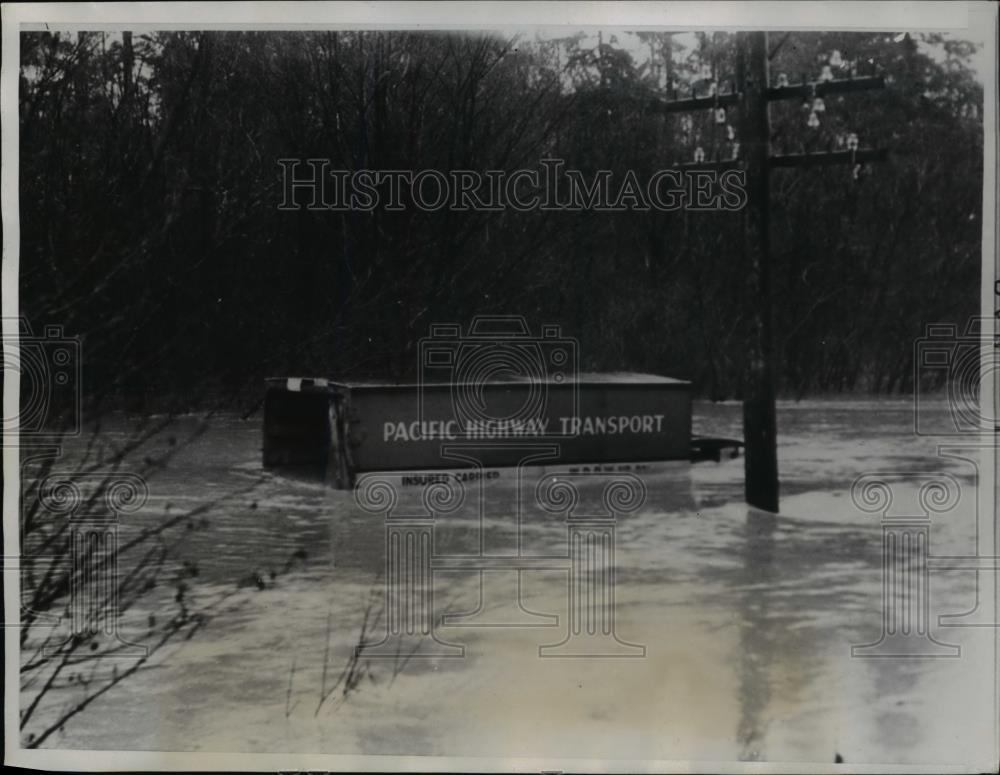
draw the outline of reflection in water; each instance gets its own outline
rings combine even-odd
[[[739,688],[738,693],[740,712],[737,736],[741,749],[740,759],[747,762],[766,759],[762,748],[766,728],[766,710],[770,700],[770,683],[768,669],[775,656],[768,618],[771,602],[768,587],[774,575],[774,535],[778,519],[769,513],[747,510],[741,583],[743,589],[739,606],[742,617],[740,624]]]
[[[871,682],[873,697],[882,698],[891,698],[892,708],[879,713],[875,719],[878,738],[894,747],[908,748],[917,744],[923,730],[920,721],[903,701],[895,698],[900,694],[903,687],[913,687],[918,685],[925,670],[925,663],[918,659],[876,659],[865,661],[868,665],[868,678]]]

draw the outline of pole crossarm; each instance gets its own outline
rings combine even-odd
[[[780,87],[772,87],[767,89],[766,94],[768,101],[772,101],[788,99],[803,99],[811,97],[823,97],[828,95],[885,88],[885,79],[880,76],[840,79],[803,83]]]
[[[810,166],[827,166],[841,164],[859,164],[885,161],[888,157],[888,148],[860,149],[853,151],[838,151],[780,155],[768,156],[768,165],[773,168],[784,168]],[[743,169],[743,159],[730,159],[710,161],[675,163],[669,168],[684,171],[721,171],[733,169]]]
[[[735,159],[724,160],[678,163],[673,163],[669,169],[674,169],[687,172],[710,171],[714,171],[734,169],[740,169],[743,167],[742,160]]]
[[[649,100],[650,109],[666,113],[714,109],[718,107],[725,107],[735,105],[739,102],[740,95],[737,91],[713,96],[695,97],[687,99],[667,100],[656,98]]]
[[[778,155],[769,157],[769,163],[771,167],[827,166],[838,164],[856,164],[885,161],[888,157],[888,149],[884,148],[877,149],[859,149],[855,151],[840,151],[796,154]]]
[[[879,75],[871,77],[853,78],[809,82],[779,87],[771,87],[766,90],[767,101],[821,97],[836,94],[885,88],[885,79]],[[740,92],[727,92],[729,93],[671,100],[653,99],[648,102],[651,109],[665,113],[706,110],[738,104],[742,96]]]

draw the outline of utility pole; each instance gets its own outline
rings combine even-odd
[[[812,106],[810,127],[818,126],[817,111],[825,111],[824,95],[884,88],[882,77],[855,78],[853,72],[845,79],[834,79],[831,66],[825,66],[819,80],[790,85],[784,75],[774,87],[770,85],[768,36],[766,32],[739,32],[736,83],[730,92],[723,95],[714,83],[708,96],[691,95],[690,99],[653,100],[652,108],[666,113],[721,109],[732,106],[740,110],[740,153],[737,159],[705,161],[697,152],[695,163],[679,164],[676,168],[689,170],[742,168],[746,175],[747,202],[743,212],[743,252],[751,275],[748,290],[753,301],[751,347],[743,407],[745,450],[745,495],[747,504],[775,514],[779,509],[774,359],[773,312],[770,257],[770,172],[772,168],[841,164],[858,165],[887,158],[886,149],[859,149],[856,133],[849,136],[846,150],[780,155],[770,155],[769,101],[799,98]]]
[[[745,162],[747,193],[747,202],[743,212],[743,249],[745,264],[750,268],[752,296],[755,300],[749,371],[746,382],[743,409],[745,451],[745,499],[750,506],[776,513],[779,509],[779,486],[777,457],[776,414],[773,360],[773,307],[770,264],[770,185],[769,150],[770,128],[767,90],[769,86],[767,40],[767,32],[751,32],[740,35],[737,80],[740,89],[741,143],[746,150]]]

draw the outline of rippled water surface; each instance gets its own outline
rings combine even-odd
[[[915,437],[909,402],[813,401],[780,405],[779,420],[782,514],[776,518],[748,510],[742,502],[743,460],[654,466],[643,472],[645,503],[615,523],[614,633],[607,649],[626,658],[564,658],[565,652],[538,649],[566,641],[569,630],[570,565],[556,561],[518,575],[498,568],[479,574],[474,561],[448,563],[447,558],[493,555],[566,556],[567,521],[534,505],[538,471],[519,485],[514,475],[466,489],[466,504],[434,521],[434,636],[415,652],[387,647],[378,659],[351,659],[358,641],[377,642],[384,634],[385,520],[356,506],[352,493],[261,471],[259,419],[215,418],[205,434],[149,477],[150,499],[122,533],[194,510],[180,522],[174,560],[198,571],[188,579],[192,602],[227,595],[200,632],[159,651],[149,663],[46,742],[53,747],[182,751],[296,752],[621,759],[748,760],[868,763],[985,761],[995,736],[994,628],[940,625],[992,623],[992,576],[968,570],[932,570],[929,579],[932,637],[962,650],[958,658],[852,658],[851,646],[878,641],[884,625],[881,514],[861,511],[851,499],[851,483],[864,474],[906,472],[893,486],[897,514],[919,516],[918,489],[936,472],[949,473],[960,489],[956,503],[931,516],[930,553],[938,557],[976,554],[990,554],[990,499],[977,489],[977,451],[958,448],[939,454],[937,439]],[[738,406],[696,404],[696,432],[739,436]],[[123,616],[122,629],[140,640],[149,613],[155,612],[155,594]],[[48,713],[71,701],[76,688],[58,688]],[[192,417],[168,431],[180,439],[196,425]],[[110,427],[103,441],[113,442],[125,429]],[[420,515],[417,501],[395,515]]]

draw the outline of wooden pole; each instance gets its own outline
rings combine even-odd
[[[748,198],[743,213],[744,256],[750,269],[753,316],[750,361],[744,400],[745,472],[745,492],[747,504],[775,514],[779,509],[779,489],[776,444],[776,424],[773,352],[773,317],[770,269],[769,220],[769,184],[768,45],[766,32],[748,32],[740,34],[739,65],[740,98],[742,125],[741,140],[746,151],[746,181]]]
[[[769,87],[767,32],[738,33],[737,87],[728,93],[679,99],[651,99],[648,104],[651,109],[665,113],[688,112],[734,106],[740,107],[742,157],[737,160],[709,160],[674,165],[677,170],[723,170],[743,167],[746,174],[747,204],[743,210],[743,244],[745,264],[749,269],[748,291],[752,313],[750,344],[750,363],[744,388],[745,492],[747,504],[777,514],[779,506],[774,373],[773,322],[769,234],[769,177],[771,168],[824,166],[838,164],[855,164],[886,160],[886,149],[860,149],[770,156],[769,151],[770,131],[768,109],[769,101],[796,99],[885,88],[884,79],[880,76],[809,82],[777,87]]]

